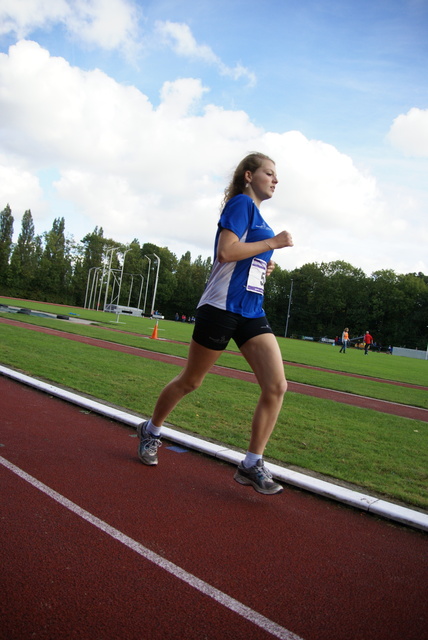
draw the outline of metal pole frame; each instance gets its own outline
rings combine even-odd
[[[293,279],[291,279],[290,291],[289,295],[289,299],[287,315],[286,321],[285,336],[286,338],[287,336],[288,330],[288,326],[290,315],[290,309],[292,301],[293,281]]]
[[[114,251],[118,250],[118,248],[114,247],[112,247],[106,251],[106,255],[109,251],[111,251],[110,260],[109,264],[107,281],[104,301],[104,305],[103,309],[106,307],[107,301],[108,290],[109,286],[111,270],[112,256]]]
[[[109,283],[110,275],[111,264],[113,252],[117,249],[113,247],[111,247],[105,251],[107,260],[108,258],[108,253],[111,252],[109,265],[108,270],[108,277],[105,296],[104,305],[104,309],[107,303],[107,295]],[[105,272],[106,270],[104,264],[103,266],[103,272],[100,285],[100,288],[98,300],[98,308],[99,310],[100,302],[101,298],[102,288],[104,281]]]
[[[133,282],[134,276],[137,277],[141,277],[142,281],[140,287],[138,303],[137,308],[140,309],[141,298],[142,294],[142,289],[144,281],[144,278],[142,274],[128,274],[131,275],[131,284],[130,291],[128,299],[128,306],[130,306],[130,303],[133,286]]]
[[[144,278],[142,274],[133,274],[142,278],[141,282],[139,294],[138,305],[138,309],[140,309],[141,298],[142,294],[142,290],[144,282]]]
[[[95,300],[98,283],[99,272],[101,269],[101,267],[96,267],[92,268],[95,269],[93,276],[91,288],[87,308],[85,305],[85,309],[86,308],[92,309],[93,300]]]
[[[157,270],[153,295],[152,304],[152,308],[151,315],[153,315],[155,310],[155,301],[157,290],[158,281],[159,275],[160,259],[154,252],[153,254],[157,260]]]
[[[147,300],[148,290],[150,275],[151,264],[151,260],[147,255],[143,256],[148,260],[149,264],[148,269],[146,286],[144,303],[143,312],[144,315],[145,313],[146,306]]]
[[[91,277],[91,272],[98,267],[93,267],[88,270],[88,272],[87,281],[85,297],[84,308],[86,309],[88,295],[89,289],[89,285]]]
[[[129,292],[128,301],[128,307],[130,307],[131,296],[132,294],[133,284],[134,274],[130,274],[131,276],[131,283]]]
[[[121,269],[111,269],[111,275],[113,276],[112,289],[110,301],[109,305],[110,304],[119,304],[118,298],[114,296],[115,292],[115,287],[117,282],[118,285],[119,281],[119,277],[115,275],[117,274],[115,273],[120,273]]]
[[[120,296],[122,283],[123,277],[124,267],[126,255],[131,249],[130,247],[123,252],[123,260],[122,267],[121,271],[119,284],[118,299],[118,306],[120,303]]]

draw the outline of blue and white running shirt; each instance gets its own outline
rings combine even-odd
[[[235,262],[220,263],[217,258],[218,239],[223,228],[234,232],[241,242],[254,242],[271,238],[275,235],[273,231],[262,217],[259,210],[251,198],[244,194],[239,194],[228,201],[224,208],[219,221],[215,241],[213,267],[204,292],[199,302],[198,307],[206,304],[250,318],[262,317],[264,313],[262,306],[267,264],[273,253],[271,249],[256,256]]]

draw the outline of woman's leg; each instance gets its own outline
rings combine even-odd
[[[190,345],[187,362],[185,367],[176,378],[175,378],[163,389],[158,398],[152,417],[152,423],[157,426],[160,427],[175,407],[184,396],[197,389],[201,384],[205,376],[221,355],[222,351],[212,350],[202,346],[197,343],[192,339]]]
[[[261,388],[261,393],[253,417],[250,443],[248,450],[252,453],[262,455],[275,425],[282,406],[283,398],[287,388],[287,383],[284,372],[282,357],[277,340],[273,334],[262,334],[250,339],[241,346],[241,351],[254,372]]]

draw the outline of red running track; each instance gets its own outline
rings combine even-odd
[[[164,441],[158,468],[145,467],[137,459],[135,430],[69,404],[0,375],[1,418],[0,437],[0,472],[2,491],[0,637],[5,640],[50,639],[118,640],[122,639],[239,640],[276,638],[314,640],[420,640],[427,636],[427,534],[401,527],[289,487],[280,496],[263,496],[234,482],[232,466],[194,452],[178,450]]]

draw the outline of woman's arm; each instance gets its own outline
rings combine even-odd
[[[217,250],[217,257],[220,263],[233,262],[256,256],[269,250],[269,246],[272,250],[287,247],[293,246],[293,242],[291,236],[288,231],[283,231],[271,238],[254,242],[248,243],[241,242],[236,234],[227,229],[223,229],[220,234]]]

